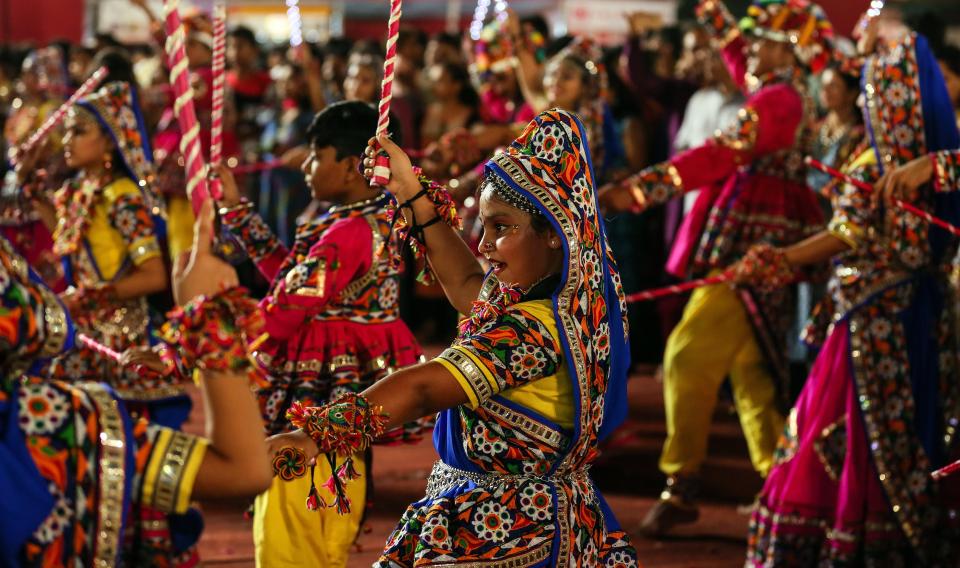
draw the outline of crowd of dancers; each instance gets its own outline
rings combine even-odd
[[[960,133],[960,52],[911,29],[894,8],[871,9],[847,38],[835,32],[822,8],[806,0],[757,1],[738,22],[719,0],[699,0],[679,58],[657,17],[631,13],[627,44],[610,50],[584,38],[551,38],[542,20],[508,13],[485,26],[474,42],[401,30],[390,132],[375,137],[383,61],[378,45],[340,41],[269,52],[265,71],[255,34],[242,26],[229,32],[225,156],[208,171],[221,191],[195,211],[188,192],[175,91],[169,89],[160,29],[145,1],[132,0],[156,24],[156,46],[43,47],[28,54],[17,72],[0,65],[8,162],[0,204],[0,449],[0,564],[7,566],[193,566],[203,519],[192,502],[221,497],[249,497],[258,566],[346,566],[372,491],[371,460],[377,445],[433,440],[438,456],[422,499],[407,507],[375,566],[640,566],[629,532],[655,538],[698,518],[697,491],[714,409],[728,382],[754,467],[766,481],[752,508],[745,566],[957,566],[960,562],[960,476],[933,475],[959,457],[956,440],[960,417]],[[660,359],[668,429],[659,464],[667,483],[640,527],[621,527],[588,474],[605,441],[627,417],[626,383],[632,364]],[[210,147],[212,24],[207,14],[184,13],[191,83],[205,150]],[[630,302],[625,291],[703,278],[691,293],[652,304]],[[202,391],[208,430],[203,438],[180,431],[192,411],[188,385],[196,380]],[[76,85],[103,66],[107,75],[96,90],[60,107]],[[427,361],[409,325],[450,345]],[[30,135],[62,107],[64,123],[34,144]]]

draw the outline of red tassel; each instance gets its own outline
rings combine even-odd
[[[336,510],[339,515],[345,515],[350,513],[351,509],[351,501],[345,492],[338,492],[335,502],[332,506],[336,507]]]
[[[320,495],[315,485],[314,476],[315,465],[312,465],[310,474],[311,480],[311,484],[307,499],[306,500],[306,508],[310,511],[317,511],[328,506]]]

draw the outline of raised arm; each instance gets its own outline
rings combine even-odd
[[[715,47],[720,49],[722,57],[730,75],[742,91],[746,89],[746,72],[747,68],[746,45],[736,21],[725,5],[721,0],[701,0],[696,9],[698,20],[712,36],[712,42]]]
[[[803,114],[802,100],[796,91],[784,84],[763,89],[739,111],[737,122],[725,131],[720,133],[703,145],[681,153],[670,160],[650,167],[616,185],[607,186],[600,191],[601,204],[608,210],[619,211],[628,209],[641,210],[663,203],[685,193],[724,179],[741,167],[749,164],[760,156],[791,147],[794,143],[795,133]]]
[[[255,212],[253,203],[241,197],[233,175],[226,165],[222,165],[216,170],[221,181],[222,195],[220,203],[220,217],[224,226],[240,239],[248,255],[268,282],[273,282],[289,252],[286,246],[281,242],[262,218]]]
[[[250,389],[247,371],[250,365],[247,357],[245,336],[250,327],[243,322],[248,318],[256,318],[256,312],[250,312],[253,300],[246,300],[240,294],[226,295],[222,291],[236,288],[238,281],[233,267],[211,254],[211,244],[213,232],[213,206],[208,201],[196,224],[193,253],[189,259],[181,259],[174,273],[174,292],[180,306],[203,300],[210,307],[203,310],[209,319],[220,315],[220,321],[209,321],[217,324],[221,333],[215,334],[232,340],[204,352],[205,356],[193,359],[200,369],[207,419],[206,435],[210,443],[198,470],[193,493],[195,498],[250,496],[265,490],[272,478],[270,463],[263,437],[263,428],[258,405]],[[186,329],[191,335],[184,334],[180,337],[213,337],[208,326],[200,329]],[[216,301],[218,296],[224,298],[211,306],[209,302]]]
[[[433,221],[438,215],[435,204],[424,196],[419,196],[422,190],[421,184],[407,155],[387,137],[382,136],[376,140],[390,156],[390,181],[386,187],[401,204],[410,203],[410,208],[400,208],[410,225],[428,225],[423,231],[428,262],[452,305],[462,314],[469,313],[473,302],[478,297],[484,276],[483,268],[456,230],[447,223]],[[373,138],[364,163],[368,176],[372,174]]]

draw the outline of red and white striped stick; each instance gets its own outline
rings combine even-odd
[[[893,202],[897,208],[917,216],[932,224],[944,229],[956,236],[960,236],[960,228],[957,227],[913,205],[898,199]],[[874,187],[867,183],[826,165],[811,157],[805,159],[806,164],[837,179],[855,186],[869,193],[875,191]]]
[[[957,461],[938,470],[934,471],[931,475],[934,479],[940,479],[955,473],[960,472],[960,461]]]
[[[198,215],[204,201],[209,195],[206,177],[206,169],[199,139],[200,127],[194,108],[194,93],[190,84],[189,63],[185,53],[185,34],[178,11],[179,0],[164,0],[165,30],[167,35],[165,47],[170,74],[170,82],[175,96],[174,111],[179,123],[181,133],[180,148],[185,161],[186,174],[186,191],[191,200],[194,212]]]
[[[24,155],[48,135],[64,118],[71,107],[76,104],[78,100],[92,93],[108,74],[108,69],[104,66],[96,70],[85,82],[81,84],[71,97],[52,113],[44,122],[24,143],[20,145],[16,152],[11,158],[14,165],[18,163],[19,157]]]
[[[388,36],[386,46],[386,54],[379,107],[379,118],[376,133],[378,137],[382,134],[386,133],[389,125],[389,114],[392,97],[392,87],[394,79],[397,54],[397,46],[402,8],[402,0],[391,0],[391,6],[388,24]],[[371,182],[371,186],[384,186],[389,182],[390,174],[389,158],[379,153],[375,160]]]
[[[626,301],[629,303],[652,300],[672,295],[683,293],[697,288],[731,281],[733,277],[732,272],[725,272],[715,276],[690,281],[674,285],[634,293],[626,296]]]
[[[79,333],[76,336],[78,341],[85,346],[113,360],[118,362],[121,360],[122,354],[98,342],[85,334]]]
[[[218,1],[214,4],[213,11],[212,89],[210,168],[214,168],[220,165],[222,157],[223,120],[225,81],[225,68],[226,8],[223,2]],[[210,181],[210,190],[214,198],[219,198],[221,194],[219,178],[213,177]]]
[[[76,337],[78,342],[94,351],[103,355],[115,361],[120,364],[122,358],[122,354],[98,342],[85,334],[78,333]],[[142,376],[149,376],[150,370],[146,367],[139,363],[128,366]]]

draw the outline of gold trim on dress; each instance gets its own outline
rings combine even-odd
[[[97,524],[94,530],[96,538],[94,549],[94,566],[101,568],[111,568],[117,564],[119,552],[123,517],[126,473],[126,441],[124,427],[117,401],[111,395],[102,384],[86,382],[78,385],[80,389],[87,393],[96,406],[100,428],[99,441],[99,496]]]
[[[161,455],[152,457],[151,459],[160,459],[152,495],[152,501],[150,505],[161,512],[171,513],[176,511],[181,489],[181,483],[187,463],[197,444],[197,438],[176,430],[171,435]]]
[[[458,349],[450,347],[444,350],[438,357],[448,362],[461,372],[473,389],[477,399],[481,404],[493,396],[493,389],[483,372],[473,360]]]

